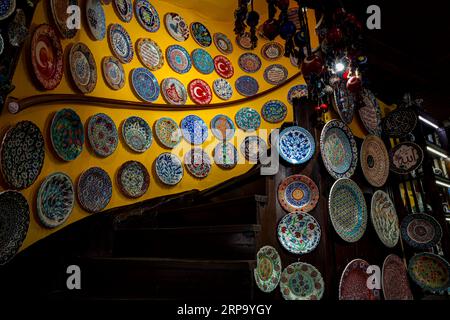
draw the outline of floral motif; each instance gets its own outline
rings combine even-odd
[[[280,133],[278,147],[280,156],[289,163],[294,164],[301,164],[306,162],[311,159],[314,154],[315,150],[315,144],[314,139],[310,133],[305,129],[301,127],[296,126],[292,126],[285,129]]]
[[[172,45],[167,48],[166,53],[167,60],[170,67],[176,72],[182,74],[187,73],[191,69],[192,65],[191,59],[186,49],[178,45]]]
[[[53,147],[60,158],[66,161],[70,161],[76,159],[81,154],[83,147],[85,137],[84,136],[84,128],[80,118],[76,112],[71,109],[62,109],[56,113],[52,120],[50,132],[51,134],[51,139]]]
[[[241,152],[248,161],[256,163],[259,160],[267,153],[267,145],[265,141],[261,138],[257,136],[247,136],[242,142],[240,146],[240,150]]]
[[[304,175],[296,174],[297,175],[292,175],[284,179],[280,184],[278,188],[278,200],[283,209],[289,213],[296,212],[308,212],[314,209],[319,199],[319,191],[317,186],[312,179]]]
[[[183,176],[183,168],[181,162],[179,158],[173,154],[167,152],[160,155],[155,161],[155,170],[157,175],[161,182],[167,185],[175,185],[180,182]]]
[[[409,285],[409,281],[407,275],[407,271],[403,262],[401,258],[393,254],[389,254],[386,258],[383,264],[382,273],[382,285],[383,293],[385,300],[413,300],[413,296]]]
[[[260,248],[257,254],[257,266],[254,270],[254,275],[255,281],[257,285],[260,290],[267,293],[273,291],[278,285],[280,280],[281,274],[281,260],[279,255],[275,248],[269,246],[265,246]]]
[[[164,117],[157,120],[155,124],[155,132],[158,139],[165,147],[169,148],[173,148],[179,144],[182,136],[181,131],[177,123],[171,118]]]
[[[384,191],[378,190],[372,195],[371,206],[371,217],[372,223],[379,238],[386,246],[390,248],[394,247],[397,243],[400,235],[399,223],[395,207],[388,195]]]
[[[402,221],[401,224],[401,230],[402,238],[412,247],[417,249],[424,250],[434,247],[441,239],[442,235],[442,229],[439,223],[430,215],[421,213],[407,215]]]
[[[192,51],[192,59],[194,66],[200,73],[205,74],[209,74],[213,72],[214,70],[214,63],[213,59],[209,53],[206,50],[202,49],[196,49]]]
[[[108,204],[112,196],[112,182],[107,172],[98,167],[92,167],[81,174],[78,182],[77,191],[78,199],[82,208],[88,212],[95,213],[102,211]]]
[[[228,81],[220,78],[213,81],[213,88],[215,93],[219,98],[223,100],[230,100],[233,94],[233,90],[232,87]]]
[[[199,178],[204,178],[208,176],[211,170],[211,161],[209,155],[204,151],[200,148],[191,148],[186,154],[184,158],[184,162],[187,169],[194,177]]]
[[[154,6],[153,6],[146,0],[137,0],[135,3],[135,10],[137,19],[140,24],[143,28],[149,32],[155,32],[159,30],[160,26],[160,20],[159,15]]]
[[[117,147],[119,138],[117,129],[115,124],[111,118],[105,114],[101,113],[95,115],[90,118],[88,125],[88,138],[91,146],[96,154],[103,157],[107,157],[113,153]]]
[[[122,193],[131,198],[138,198],[144,195],[147,191],[149,187],[150,183],[150,178],[149,174],[147,170],[143,164],[137,161],[128,161],[123,164],[120,168],[117,177],[119,186]]]
[[[106,24],[105,13],[103,9],[102,5],[99,0],[88,0],[86,6],[86,12],[89,28],[92,34],[96,40],[101,40],[105,38],[106,32]]]
[[[212,38],[210,33],[208,29],[201,23],[199,22],[195,22],[190,24],[191,33],[194,39],[200,46],[205,47],[209,47],[212,43]]]
[[[156,100],[159,96],[160,90],[158,82],[155,76],[148,69],[144,68],[135,68],[132,73],[132,84],[135,91],[139,97],[145,101],[152,102]]]
[[[236,114],[235,118],[237,126],[241,129],[248,132],[252,132],[257,130],[260,127],[261,123],[261,117],[257,111],[255,109],[246,107],[247,108],[241,108]]]
[[[167,13],[165,17],[165,24],[168,31],[171,36],[176,40],[181,42],[187,40],[189,37],[190,31],[189,33],[189,28],[185,21],[179,14],[173,13]]]
[[[114,56],[118,59],[123,63],[127,63],[131,62],[134,56],[134,51],[131,39],[127,31],[119,24],[111,24],[109,32],[109,40]]]
[[[277,100],[270,100],[264,104],[261,110],[262,118],[263,116],[264,120],[270,123],[277,123],[281,122],[286,118],[287,114],[287,108],[285,104],[281,101]]]
[[[306,213],[289,213],[280,220],[277,231],[278,238],[283,247],[290,252],[296,254],[304,254],[313,251],[319,244],[321,236],[321,230],[317,221],[310,215]]]
[[[149,149],[152,143],[152,131],[149,125],[145,120],[137,116],[133,116],[126,119],[123,124],[122,129],[122,134],[126,144],[134,151],[142,153]]]
[[[186,141],[190,143],[195,145],[199,145],[206,141],[208,134],[208,128],[203,120],[199,117],[195,115],[188,115],[182,120],[181,125],[182,134]]]
[[[413,281],[425,290],[434,293],[442,293],[447,291],[450,285],[450,265],[445,259],[438,255],[425,252],[414,255],[410,260],[408,266],[408,272]]]
[[[221,53],[226,54],[231,54],[233,51],[233,46],[231,42],[227,36],[225,34],[221,33],[215,33],[213,37],[214,42],[217,48]]]
[[[291,264],[284,269],[281,276],[280,285],[280,290],[284,299],[287,300],[320,300],[323,295],[325,285],[321,273],[312,265],[302,262],[298,262]]]

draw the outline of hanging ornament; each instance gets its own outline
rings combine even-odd
[[[352,93],[358,93],[362,88],[362,82],[360,78],[356,76],[353,76],[349,78],[346,84],[347,89]]]
[[[282,39],[286,40],[285,47],[285,56],[288,57],[293,53],[294,45],[293,38],[296,31],[296,27],[294,23],[293,22],[288,20],[281,25],[280,30],[280,35]]]
[[[256,26],[258,25],[259,21],[259,14],[255,11],[250,11],[248,14],[246,22],[247,24],[250,28],[251,39],[252,45],[252,49],[256,48],[258,39],[256,35]]]
[[[274,20],[266,20],[263,24],[263,33],[266,38],[272,41],[273,40],[278,36],[279,32],[279,24],[277,20],[273,19]]]
[[[301,71],[306,81],[307,80],[313,75],[319,75],[323,72],[324,66],[322,59],[317,55],[312,55],[305,58],[301,66]]]

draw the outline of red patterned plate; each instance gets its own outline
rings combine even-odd
[[[385,300],[413,300],[413,296],[410,288],[407,274],[407,270],[401,258],[393,254],[389,254],[386,258],[383,264],[382,273],[382,287]]]
[[[214,58],[214,64],[216,72],[222,77],[226,79],[227,79],[231,78],[234,74],[234,69],[229,59],[222,55],[219,55]]]
[[[364,260],[360,259],[353,260],[347,265],[342,274],[339,286],[339,300],[379,300],[380,296],[379,290],[375,289],[372,290],[367,288],[367,280],[369,276],[366,272],[367,268],[369,267],[369,263]]]
[[[188,86],[189,91],[191,99],[196,103],[199,104],[208,104],[211,102],[212,98],[212,93],[211,89],[208,84],[204,81],[200,79],[195,79],[190,82]]]

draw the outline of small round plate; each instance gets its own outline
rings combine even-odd
[[[382,269],[382,289],[385,300],[412,300],[414,299],[411,291],[407,274],[407,270],[401,258],[393,254],[389,254],[384,261]]]
[[[239,58],[238,63],[241,69],[246,72],[251,73],[255,73],[260,70],[260,69],[262,65],[261,59],[255,54],[251,53],[243,53]]]
[[[112,182],[107,172],[99,167],[92,167],[81,174],[78,181],[77,188],[78,201],[83,209],[90,213],[96,213],[102,211],[109,203],[112,196]]]
[[[171,118],[164,117],[159,119],[155,123],[155,133],[160,143],[164,146],[168,148],[173,148],[177,146],[181,141],[182,136],[181,131],[177,123]]]
[[[211,89],[208,84],[204,81],[200,79],[194,79],[189,83],[188,88],[190,96],[193,102],[197,104],[205,105],[210,103],[212,99],[212,93]]]
[[[230,169],[234,168],[237,164],[239,160],[238,152],[237,151],[233,144],[224,141],[217,144],[214,150],[214,160],[217,166],[223,169]]]
[[[72,78],[77,88],[83,93],[91,93],[95,88],[97,81],[97,70],[96,63],[94,57],[92,53],[86,45],[82,43],[77,43],[72,46],[69,55],[69,61]]]
[[[377,190],[372,196],[371,205],[371,217],[372,223],[377,234],[379,238],[383,243],[383,244],[389,248],[395,247],[398,241],[400,235],[400,231],[398,217],[393,203],[389,197],[388,194],[381,190]]]
[[[287,108],[285,104],[281,101],[279,100],[270,100],[264,104],[261,110],[261,113],[264,120],[270,123],[277,123],[281,122],[286,118],[287,114]]]
[[[174,105],[182,105],[186,104],[187,98],[187,91],[182,82],[175,78],[164,78],[161,84],[161,91],[165,99],[169,104]]]
[[[297,126],[293,126],[285,129],[281,132],[279,137],[278,146],[279,153],[282,158],[289,163],[294,164],[301,164],[305,163],[311,159],[314,154],[315,150],[315,142],[313,136],[305,129],[301,127]]]
[[[140,39],[137,43],[137,53],[138,57],[144,66],[148,68],[149,70],[154,71],[159,70],[164,64],[164,57],[162,52],[160,48],[157,43],[150,39]]]
[[[265,141],[261,138],[257,136],[247,136],[242,142],[240,146],[240,150],[242,155],[249,161],[255,163],[260,160],[263,156],[267,154],[267,145]]]
[[[280,43],[276,42],[269,42],[265,44],[264,44],[262,48],[261,49],[261,54],[263,58],[267,60],[272,61],[276,60],[282,57],[284,53],[284,48]]]
[[[162,183],[168,185],[172,186],[177,184],[181,181],[184,172],[182,164],[180,160],[176,155],[166,152],[159,155],[155,162],[155,169],[157,176]]]
[[[290,104],[292,105],[293,103],[293,99],[295,98],[308,97],[308,90],[307,85],[301,84],[300,85],[296,85],[294,86],[289,90],[287,98]]]
[[[132,116],[125,120],[122,126],[122,135],[127,146],[132,150],[136,152],[142,153],[149,149],[152,143],[152,132],[150,127],[147,122],[143,119],[136,116]]]
[[[63,38],[71,39],[78,33],[78,29],[74,28],[74,29],[68,27],[67,22],[69,15],[67,12],[67,8],[70,6],[79,6],[79,0],[50,0],[50,7],[54,22],[62,37]]]
[[[194,66],[200,73],[205,74],[211,74],[214,70],[214,63],[213,59],[209,53],[205,50],[200,48],[192,51],[192,61]]]
[[[398,144],[393,148],[389,152],[390,170],[395,173],[403,175],[408,174],[412,172],[420,167],[424,158],[423,152],[420,146],[412,142],[404,142]]]
[[[226,54],[227,55],[232,53],[233,51],[233,46],[230,40],[229,39],[225,34],[221,33],[215,33],[213,36],[213,40],[217,48],[222,54]]]
[[[211,160],[208,154],[201,148],[196,147],[191,149],[185,154],[184,161],[186,167],[188,171],[192,175],[197,178],[202,179],[208,176],[211,170]]]
[[[280,290],[284,299],[287,300],[320,300],[323,296],[325,285],[321,274],[317,268],[307,263],[301,262],[296,262],[287,266],[282,273],[280,283]]]
[[[144,101],[151,102],[155,101],[159,97],[160,91],[159,85],[157,80],[155,76],[148,69],[144,68],[137,68],[132,71],[132,82],[133,88],[137,95]]]
[[[137,19],[139,23],[143,28],[149,32],[155,32],[159,30],[160,26],[160,20],[159,15],[155,7],[148,2],[148,0],[136,0],[135,3],[135,12]]]
[[[335,85],[334,92],[334,97],[333,104],[334,108],[337,112],[344,123],[348,125],[352,122],[354,114],[354,109],[355,103],[353,95],[347,90],[345,81],[340,81]]]
[[[441,239],[442,235],[442,229],[440,225],[437,220],[430,215],[422,213],[417,213],[415,214],[409,214],[402,220],[400,229],[402,237],[406,242],[410,246],[416,249],[422,250],[426,250],[431,248],[435,246]]]
[[[124,87],[125,83],[125,75],[123,67],[120,61],[114,57],[110,56],[108,57],[104,57],[102,63],[102,69],[105,80],[109,87],[114,90],[119,90]]]
[[[362,123],[366,129],[369,133],[377,136],[381,136],[381,111],[378,105],[376,98],[370,90],[366,89],[361,91],[362,105],[359,109],[358,113]]]
[[[259,85],[256,79],[253,78],[249,76],[240,76],[236,81],[235,86],[238,93],[246,97],[248,97],[253,96],[257,94],[259,90]]]
[[[214,58],[214,65],[215,69],[219,76],[223,78],[227,79],[231,78],[234,74],[234,68],[231,63],[229,59],[227,57],[220,55],[219,55]]]
[[[189,54],[186,49],[178,45],[172,45],[167,48],[166,52],[166,56],[169,66],[176,72],[182,74],[187,73],[192,67],[192,63]]]
[[[188,26],[185,21],[179,14],[175,13],[167,13],[165,16],[165,25],[168,32],[174,39],[180,42],[186,41],[189,37],[190,32]]]
[[[120,189],[123,194],[128,197],[135,199],[140,197],[144,195],[147,191],[149,187],[150,183],[150,176],[145,166],[141,163],[137,161],[127,161],[120,167],[117,176],[117,181]]]
[[[227,80],[221,78],[219,79],[214,80],[213,85],[213,89],[215,93],[219,98],[223,100],[230,100],[233,94],[233,89],[231,85]]]
[[[305,254],[314,250],[319,244],[321,236],[321,229],[319,223],[309,214],[301,212],[302,213],[290,213],[285,215],[279,222],[277,230],[277,235],[280,242],[285,249],[291,253],[296,254]]]
[[[320,194],[317,186],[313,180],[304,175],[296,174],[297,175],[292,175],[284,179],[280,184],[278,188],[278,200],[283,209],[289,213],[298,212],[309,212],[315,208],[318,202]]]
[[[199,117],[195,115],[187,115],[181,122],[181,128],[183,136],[188,143],[196,145],[200,145],[205,142],[208,136],[208,128],[204,121]]]
[[[228,116],[221,114],[219,114],[214,117],[211,121],[211,130],[214,136],[221,141],[227,141],[233,138],[235,133],[235,126],[232,120]]]
[[[130,22],[133,16],[133,7],[132,0],[114,0],[114,7],[120,19],[125,22]]]
[[[264,79],[265,79],[267,83],[274,85],[279,85],[286,81],[288,77],[288,71],[283,65],[279,64],[274,64],[267,67],[264,72]]]
[[[450,264],[442,257],[432,253],[424,252],[414,255],[410,260],[408,266],[408,272],[412,280],[424,290],[434,293],[446,293],[450,285]]]
[[[62,160],[69,161],[75,160],[80,155],[82,151],[85,137],[83,124],[78,114],[73,109],[60,109],[54,116],[52,121],[50,130],[51,136],[51,141],[54,149],[57,154]]]
[[[86,16],[90,32],[91,32],[95,40],[103,40],[106,35],[106,22],[105,13],[102,5],[100,0],[87,0],[86,7]]]
[[[212,43],[212,38],[210,33],[206,26],[199,22],[192,22],[190,26],[190,30],[193,37],[195,41],[198,44],[203,47],[209,47]]]
[[[131,62],[134,56],[134,51],[131,39],[127,31],[119,24],[112,24],[109,28],[109,42],[113,53],[115,57],[119,59],[123,63],[127,63]]]
[[[369,275],[366,271],[370,264],[364,260],[360,259],[354,259],[346,266],[342,274],[339,285],[339,300],[380,300],[380,293],[378,289],[369,289],[367,286],[367,282]]]
[[[254,109],[252,108],[244,107],[239,110],[236,114],[235,119],[237,126],[241,129],[247,132],[251,132],[255,131],[260,127],[261,123],[261,117],[259,113]]]
[[[118,143],[119,139],[118,132],[116,126],[114,122],[107,114],[100,113],[91,117],[89,121],[87,130],[88,134],[88,139],[92,148],[96,154],[102,157],[107,157],[111,155],[116,150]]]
[[[241,49],[246,50],[251,50],[253,49],[252,46],[251,36],[249,32],[245,32],[244,34],[240,36],[238,35],[236,38],[236,42]]]
[[[257,285],[260,290],[267,293],[272,291],[278,286],[281,276],[281,272],[282,266],[280,257],[276,249],[270,246],[265,246],[260,248],[257,254],[257,265],[254,271],[254,275],[255,281]]]
[[[378,137],[374,135],[367,135],[364,140],[361,147],[360,156],[361,167],[364,175],[367,181],[373,186],[378,187],[382,187],[386,182],[388,178],[389,174],[389,157],[388,152],[385,145],[382,140]]]

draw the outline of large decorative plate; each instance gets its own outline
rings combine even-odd
[[[308,90],[307,85],[299,84],[301,85],[296,85],[294,86],[289,90],[287,98],[290,104],[292,105],[293,103],[293,99],[295,98],[308,97]]]
[[[223,100],[230,100],[233,94],[233,89],[231,85],[227,80],[220,78],[213,81],[213,89],[215,93],[219,98]]]
[[[174,185],[178,184],[181,180],[183,176],[183,169],[182,164],[179,158],[173,154],[166,152],[159,155],[155,162],[155,170],[157,175],[161,182],[167,185]]]
[[[20,192],[12,191],[5,191],[0,193],[0,265],[6,264],[9,260],[13,258],[20,248],[27,234],[30,220],[30,212],[28,203],[25,197]]]
[[[200,48],[192,51],[192,61],[194,66],[200,73],[205,74],[210,74],[214,71],[214,67],[215,68],[213,59],[209,53],[205,50]]]
[[[181,122],[181,128],[183,136],[187,142],[191,143],[189,144],[199,145],[206,141],[208,134],[208,128],[204,121],[199,117],[195,115],[187,115]]]
[[[120,167],[117,175],[117,179],[119,187],[122,193],[126,196],[130,198],[138,198],[144,195],[147,191],[149,187],[150,183],[150,176],[145,166],[141,163],[137,161],[127,161]]]
[[[11,187],[18,190],[25,189],[32,185],[39,175],[43,166],[45,156],[44,139],[40,130],[35,124],[29,121],[22,121],[15,126],[9,129],[4,136],[0,152],[1,170],[5,182]]]
[[[285,129],[280,133],[278,147],[279,153],[282,158],[286,161],[292,164],[301,164],[306,162],[311,159],[314,154],[315,150],[315,142],[313,136],[305,129],[301,127],[296,126],[292,126]]]
[[[150,39],[140,39],[137,44],[137,53],[139,58],[143,65],[149,69],[149,70],[154,71],[160,69],[164,64],[164,57],[162,52],[160,48],[157,43]]]
[[[395,137],[399,138],[404,136],[413,131],[417,124],[418,119],[416,114],[413,110],[407,109],[398,109],[388,114],[383,120],[382,123],[382,129],[384,133],[391,137]]]
[[[35,29],[31,44],[31,60],[34,72],[37,79],[44,89],[51,90],[57,87],[61,81],[63,74],[63,51],[61,43],[56,34],[55,30],[49,24],[42,24]]]
[[[283,209],[289,213],[298,212],[309,212],[314,209],[318,202],[320,194],[317,186],[313,180],[304,175],[296,174],[297,175],[292,175],[284,179],[280,184],[278,188],[278,200]]]
[[[322,276],[318,269],[311,265],[303,262],[295,262],[285,268],[282,273],[280,283],[280,290],[284,299],[287,300],[320,300],[322,297],[324,292],[325,286]]]
[[[364,260],[360,259],[356,259],[348,263],[342,274],[340,281],[339,288],[339,300],[380,300],[380,294],[379,290],[375,289],[369,289],[367,286],[367,280],[369,276],[366,272],[367,268],[369,267],[369,263]]]
[[[381,190],[377,190],[372,196],[371,205],[371,217],[372,223],[377,234],[381,241],[389,248],[393,248],[397,243],[400,235],[400,231],[398,217],[393,203],[389,197],[385,192]]]
[[[126,22],[130,22],[133,16],[133,7],[132,0],[114,0],[114,6],[119,17],[122,21]]]
[[[231,169],[235,167],[238,162],[239,158],[238,153],[236,149],[233,144],[224,141],[217,144],[214,150],[214,160],[216,164],[220,167],[224,169]]]
[[[260,127],[261,123],[261,117],[260,115],[255,109],[247,107],[243,107],[245,108],[242,108],[236,113],[235,118],[236,123],[239,128],[247,132],[251,132],[255,131]]]
[[[355,140],[351,131],[341,120],[330,120],[324,127],[321,133],[320,146],[322,159],[327,170],[334,179],[344,178],[348,178],[352,176],[357,166],[358,154]]]
[[[182,82],[175,78],[165,78],[161,84],[161,89],[163,96],[168,103],[172,105],[182,105],[186,104],[187,98],[187,91]]]
[[[132,42],[130,37],[127,31],[119,24],[112,24],[109,28],[109,42],[113,53],[115,57],[119,59],[123,63],[127,63],[131,62],[134,56],[134,51]]]
[[[335,109],[339,115],[342,121],[346,124],[350,124],[353,121],[355,102],[353,96],[348,90],[344,81],[339,81],[336,85],[334,89],[334,96],[333,105]]]
[[[214,136],[221,141],[227,141],[233,138],[235,133],[235,126],[232,120],[228,116],[221,114],[219,114],[214,117],[211,121],[211,130]]]
[[[267,145],[265,141],[261,138],[257,136],[247,136],[242,142],[240,146],[241,155],[242,153],[246,159],[251,162],[256,162],[262,158],[263,156],[267,154]]]
[[[5,19],[9,17],[15,11],[16,7],[16,0],[5,0],[7,1],[2,1],[0,5],[0,21]]]
[[[286,81],[288,76],[288,71],[283,65],[279,64],[274,64],[267,67],[264,72],[264,78],[267,83],[274,85],[279,85]]]
[[[321,236],[321,231],[320,226],[316,220],[310,215],[306,213],[288,213],[280,221],[278,225],[277,232],[278,238],[283,247],[290,252],[296,254],[305,254],[314,250],[319,244]]]
[[[87,0],[86,7],[86,15],[89,29],[93,36],[95,40],[104,40],[106,33],[106,24],[105,13],[101,4],[100,0]]]
[[[41,223],[46,227],[50,228],[54,228],[63,224],[68,218],[73,210],[75,199],[75,193],[72,181],[68,175],[60,172],[56,172],[48,176],[41,185],[39,189],[36,202],[37,214]]]
[[[447,292],[450,285],[450,265],[445,259],[438,255],[425,252],[414,255],[410,260],[408,266],[408,272],[412,280],[424,290],[434,293],[440,293]]]
[[[253,73],[258,72],[262,65],[261,59],[256,55],[252,53],[243,53],[239,58],[238,63],[241,69],[246,72],[251,73]]]
[[[281,122],[286,118],[287,114],[287,108],[285,104],[281,101],[277,100],[270,100],[264,104],[261,110],[261,113],[264,120],[270,123],[277,123]]]
[[[267,293],[273,291],[278,285],[280,280],[282,267],[280,257],[276,249],[270,246],[265,246],[260,248],[257,254],[257,265],[254,271],[254,275],[255,281],[257,285],[260,290]]]
[[[367,226],[367,209],[365,200],[362,191],[355,182],[347,178],[341,178],[334,183],[331,189],[329,197],[329,213],[334,228],[340,237],[344,240],[351,243],[358,241],[363,235]]]
[[[167,13],[165,16],[165,25],[168,32],[175,40],[182,42],[188,39],[189,37],[190,31],[189,33],[189,28],[185,21],[179,14],[175,13]]]
[[[283,56],[284,52],[284,48],[283,47],[280,43],[274,42],[269,42],[265,44],[264,44],[262,48],[261,49],[261,54],[264,59],[271,61],[276,60]]]
[[[69,61],[71,73],[73,79],[75,84],[79,90],[83,93],[89,93],[93,91],[96,85],[97,81],[97,72],[96,63],[93,55],[89,48],[85,44],[81,43],[77,43],[72,46],[69,56]]]
[[[241,49],[246,50],[251,50],[253,49],[252,45],[251,36],[249,32],[243,32],[245,33],[240,36],[238,35],[236,38],[236,42]]]
[[[424,156],[423,152],[420,146],[412,142],[404,142],[397,145],[389,151],[390,166],[390,170],[398,174],[407,174],[415,170],[421,166]]]
[[[382,269],[382,285],[383,293],[385,300],[413,300],[413,296],[410,287],[406,268],[401,258],[393,254],[389,254],[384,261]]]
[[[82,151],[85,137],[84,134],[84,127],[78,114],[73,109],[61,109],[54,116],[51,125],[50,134],[51,132],[51,141],[55,151],[60,158],[66,161],[74,160],[79,156]]]
[[[376,187],[381,187],[386,183],[389,173],[389,156],[386,147],[382,140],[378,137],[374,135],[367,135],[364,140],[361,147],[360,156],[360,160],[363,173],[368,182],[372,185]]]
[[[191,99],[197,104],[202,104],[200,105],[208,104],[211,102],[212,98],[212,93],[211,89],[208,84],[204,81],[200,79],[194,79],[189,83],[188,88]]]
[[[137,0],[135,3],[135,11],[137,19],[139,23],[143,28],[149,32],[155,32],[159,30],[160,26],[160,20],[159,15],[155,7],[148,2],[148,0]]]
[[[214,58],[214,65],[215,69],[219,76],[223,78],[227,79],[231,78],[234,74],[234,69],[229,59],[224,56],[220,55],[219,55]]]
[[[91,117],[89,121],[87,130],[88,134],[88,138],[91,146],[96,154],[102,157],[107,157],[112,154],[116,150],[119,140],[118,132],[116,126],[114,122],[107,114],[100,113]]]
[[[107,172],[98,167],[93,167],[83,172],[79,178],[77,188],[78,201],[83,209],[90,213],[96,213],[102,211],[108,204],[112,196],[112,182]]]
[[[190,27],[191,33],[194,39],[200,46],[205,47],[209,47],[212,43],[212,38],[210,33],[208,29],[202,23],[198,22],[193,22],[195,23],[191,23]]]
[[[78,29],[74,28],[74,29],[68,27],[67,22],[69,15],[67,12],[67,8],[70,6],[78,6],[79,4],[78,0],[50,0],[50,6],[53,18],[56,26],[60,33],[63,38],[73,38],[78,33]]]
[[[196,147],[191,149],[185,154],[184,161],[186,167],[189,173],[191,173],[194,177],[202,179],[208,176],[211,170],[211,160],[208,154],[200,148]]]
[[[359,116],[364,126],[369,133],[374,135],[381,136],[381,111],[379,107],[376,99],[372,92],[368,89],[364,89],[361,93],[362,102],[362,106],[358,109]]]
[[[236,88],[237,91],[242,95],[247,97],[254,96],[259,90],[259,85],[256,79],[253,78],[249,76],[242,76],[237,79],[235,84]]]
[[[222,53],[227,55],[232,53],[233,51],[233,46],[231,42],[227,36],[225,34],[221,33],[215,33],[213,36],[213,40],[218,50]]]
[[[192,68],[192,63],[189,54],[186,49],[178,45],[173,45],[168,47],[166,52],[166,56],[168,63],[173,70],[178,73],[183,74],[188,72]]]
[[[152,132],[151,128],[147,122],[143,119],[139,117],[135,116],[131,116],[125,120],[122,126],[122,135],[124,139],[127,146],[131,149],[136,152],[142,153],[149,149],[153,141],[152,136]]]
[[[115,90],[118,90],[124,87],[125,83],[125,75],[123,67],[120,61],[114,57],[110,56],[108,57],[104,57],[102,63],[102,67],[103,73],[105,80],[109,87]]]
[[[402,220],[401,225],[401,233],[402,237],[408,244],[410,246],[417,249],[424,250],[429,249],[433,247],[441,240],[442,234],[442,229],[439,223],[430,215],[422,213],[417,213],[408,215]]]
[[[177,123],[171,118],[164,117],[159,119],[155,123],[155,133],[160,143],[164,146],[168,148],[173,148],[178,145],[181,141],[182,136],[181,131]]]
[[[152,102],[156,100],[159,96],[160,92],[159,84],[155,76],[148,69],[144,68],[137,68],[132,71],[132,82],[133,88],[137,95],[143,100],[148,102]]]

